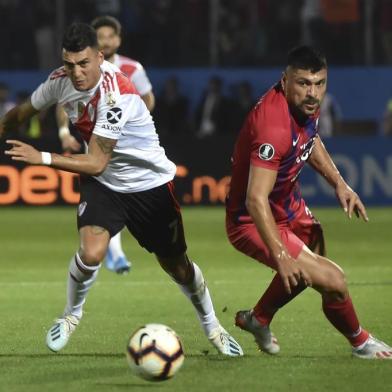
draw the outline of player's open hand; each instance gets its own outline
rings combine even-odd
[[[30,164],[37,165],[43,164],[42,159],[41,153],[32,146],[17,140],[7,140],[6,143],[12,146],[10,149],[5,151],[5,154],[11,156],[11,160],[25,162]]]
[[[275,258],[277,262],[277,270],[284,284],[286,290],[288,294],[292,294],[292,289],[296,288],[301,282],[307,286],[312,286],[312,281],[310,276],[304,268],[296,263],[294,259],[289,255],[287,251],[283,251]]]
[[[366,209],[364,205],[360,199],[357,193],[352,190],[345,182],[341,182],[336,186],[335,191],[338,199],[347,216],[351,219],[354,212],[358,218],[361,217],[365,222],[369,221],[367,214]]]

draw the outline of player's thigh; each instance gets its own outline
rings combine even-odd
[[[309,249],[318,254],[324,256],[326,255],[326,251],[325,240],[323,231],[322,227],[320,223],[314,216],[310,210],[303,201],[301,204],[301,207],[294,220],[289,223],[289,225],[294,234],[296,234],[304,243]]]
[[[111,238],[120,231],[124,226],[126,212],[124,210],[121,200],[122,195],[109,189],[91,177],[81,177],[80,182],[80,201],[77,213],[77,220],[78,230],[85,226],[94,226],[101,227],[107,230]]]
[[[77,213],[77,223],[80,236],[80,252],[84,261],[94,263],[102,260],[105,255],[110,238],[118,232],[124,227],[125,214],[122,207],[118,194],[109,189],[91,177],[81,177],[81,184],[80,201]]]
[[[250,257],[255,259],[264,264],[276,270],[276,264],[267,246],[261,238],[254,223],[243,223],[239,224],[235,223],[228,217],[226,219],[226,229],[229,240],[236,249]],[[286,226],[280,225],[278,228],[281,240],[284,245],[292,257],[296,259],[300,253],[304,246],[303,241],[299,238]]]
[[[142,247],[146,248],[149,252],[154,253],[159,257],[163,259],[179,256],[184,254],[187,248],[186,244],[182,217],[179,205],[173,193],[174,189],[172,181],[165,184],[149,190],[135,193],[124,196],[127,207],[126,226]]]
[[[346,285],[344,273],[340,266],[327,258],[314,253],[305,246],[296,259],[296,262],[303,268],[304,268],[309,275],[312,281],[312,287],[318,291],[323,292],[344,292],[346,289]]]

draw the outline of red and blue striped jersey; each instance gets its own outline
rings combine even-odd
[[[232,159],[232,176],[229,193],[226,202],[227,211],[234,220],[246,222],[251,220],[245,206],[247,188],[250,165],[261,167],[277,171],[277,179],[272,191],[269,196],[269,200],[272,212],[277,223],[290,221],[295,218],[302,199],[299,188],[298,177],[305,163],[311,154],[317,133],[318,114],[307,119],[303,124],[299,124],[290,112],[289,106],[279,83],[265,94],[250,112],[240,132],[236,142]]]

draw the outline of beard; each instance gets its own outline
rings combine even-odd
[[[111,48],[105,47],[107,48],[102,48],[102,52],[104,56],[104,59],[107,60],[111,58],[116,52],[117,51]]]

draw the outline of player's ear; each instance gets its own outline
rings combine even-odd
[[[99,59],[99,63],[100,65],[102,64],[104,60],[104,56],[102,51],[100,50],[98,50],[97,53]]]
[[[282,74],[281,80],[281,84],[282,90],[285,92],[286,91],[287,77],[286,71],[285,70]]]

